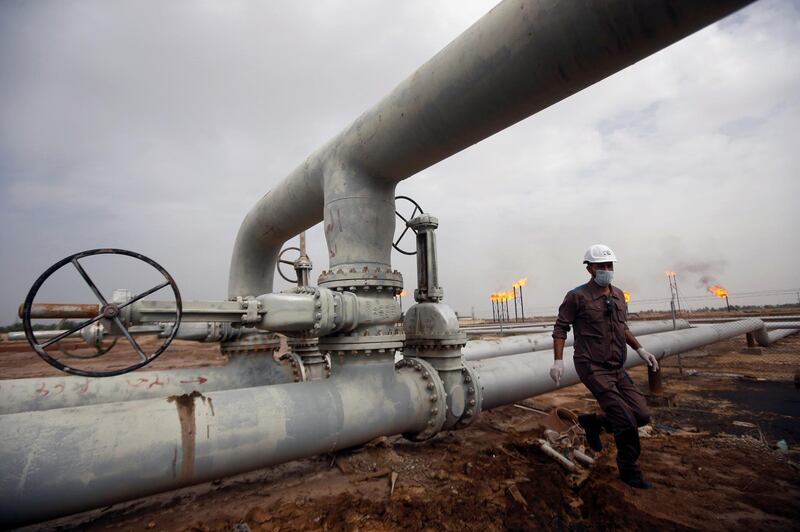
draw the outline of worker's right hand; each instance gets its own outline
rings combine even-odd
[[[550,370],[550,377],[553,379],[557,386],[560,384],[560,380],[563,378],[564,372],[564,365],[563,360],[555,360]]]

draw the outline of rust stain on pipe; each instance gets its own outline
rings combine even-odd
[[[35,304],[31,306],[31,318],[95,318],[100,312],[100,304]],[[24,305],[20,305],[18,312],[19,317],[22,318],[24,314]]]
[[[196,425],[195,410],[195,398],[199,397],[205,401],[205,397],[199,391],[194,391],[191,393],[178,396],[171,396],[167,398],[167,402],[175,402],[181,427],[181,462],[179,479],[183,481],[189,481],[193,478],[195,455]],[[177,474],[176,467],[176,457],[173,461],[173,475]]]

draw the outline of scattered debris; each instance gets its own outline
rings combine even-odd
[[[540,439],[539,444],[542,451],[547,455],[552,458],[558,463],[566,469],[571,472],[575,471],[576,467],[575,463],[568,459],[560,453],[554,449],[550,445],[547,441]]]
[[[573,457],[580,463],[585,466],[589,467],[595,464],[594,459],[589,456],[581,449],[574,449],[573,452]]]
[[[529,506],[527,501],[521,493],[517,485],[513,484],[509,486],[508,490],[514,500],[524,507],[527,511]]]

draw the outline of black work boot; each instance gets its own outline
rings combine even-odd
[[[632,487],[639,489],[649,489],[654,486],[642,477],[638,464],[638,460],[640,453],[640,442],[637,428],[632,428],[615,434],[615,439],[617,447],[617,463],[621,480]]]
[[[584,429],[588,445],[593,451],[598,452],[602,451],[603,445],[600,438],[600,434],[602,430],[602,426],[596,414],[582,414],[578,416],[578,424]]]
[[[633,472],[627,473],[620,472],[620,479],[625,483],[632,487],[639,489],[650,489],[654,487],[653,484],[644,479],[640,471]]]

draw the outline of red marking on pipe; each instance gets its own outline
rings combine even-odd
[[[148,385],[148,389],[149,389],[156,385],[162,385],[162,387],[164,383],[160,381],[159,377],[157,375],[156,378],[152,383]]]
[[[50,394],[49,389],[48,391],[44,382],[42,382],[39,387],[39,388],[36,389],[36,392],[43,397],[44,397]]]
[[[84,394],[88,392],[89,387],[90,383],[89,379],[87,379],[84,385],[80,386],[79,388],[79,392],[80,394]]]
[[[148,382],[149,382],[149,380],[144,378],[139,378],[136,384],[131,384],[128,380],[128,383],[130,386],[137,387],[142,384]]]
[[[180,383],[185,384],[194,383],[203,384],[209,380],[203,376],[199,376],[195,379],[194,379],[186,381],[179,381]]]
[[[58,393],[56,395],[63,393],[65,386],[62,384],[58,384],[54,386],[55,389],[59,389]]]

